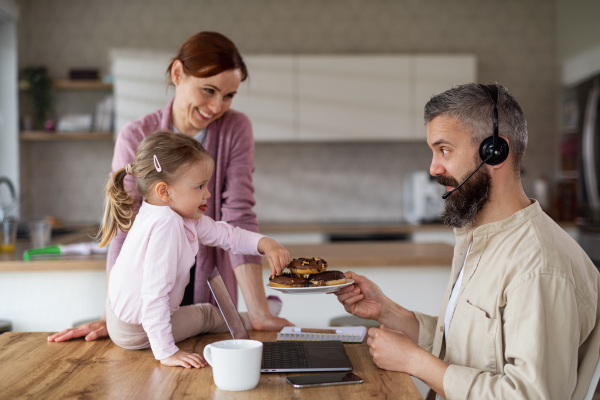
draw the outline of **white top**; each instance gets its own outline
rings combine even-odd
[[[201,143],[204,148],[206,147],[207,128],[202,128],[194,137],[194,139]],[[174,126],[172,126],[172,131],[175,133],[182,133]]]
[[[459,275],[456,281],[452,290],[451,295],[447,307],[444,319],[444,334],[447,341],[448,335],[448,328],[454,311],[457,298],[461,288],[464,266],[466,264],[466,260],[471,248],[472,241],[469,246]],[[441,400],[441,396],[438,394],[436,394],[436,400]]]
[[[444,320],[444,333],[447,340],[448,337],[448,329],[454,311],[457,298],[461,287],[464,268],[467,258],[471,248],[472,242],[471,242],[468,248],[463,266],[455,284],[452,291],[447,307]]]
[[[460,292],[460,287],[462,284],[462,274],[465,269],[465,265],[467,262],[467,257],[471,250],[471,246],[474,242],[471,242],[467,251],[467,255],[465,256],[465,260],[456,280],[452,289],[452,293],[450,295],[450,300],[448,300],[448,305],[446,308],[446,315],[444,315],[444,336],[446,336],[446,342],[448,339],[448,326],[450,326],[450,321],[454,312],[454,308],[456,305],[456,299],[458,296],[458,292]],[[435,400],[441,400],[442,396],[436,393]]]
[[[148,335],[155,358],[160,360],[169,357],[178,351],[172,335],[170,317],[178,308],[183,298],[185,289],[190,279],[190,270],[198,253],[199,243],[231,251],[235,254],[260,255],[256,246],[263,235],[238,228],[221,221],[216,222],[206,215],[197,220],[182,217],[167,206],[155,206],[144,201],[128,234],[110,275],[108,294],[113,313],[122,321],[133,324],[141,324]]]

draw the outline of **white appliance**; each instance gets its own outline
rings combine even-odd
[[[445,188],[437,182],[435,178],[430,175],[428,171],[417,171],[406,176],[403,183],[404,215],[404,219],[408,222],[414,224],[419,224],[425,222],[431,222],[440,220],[440,213],[443,211],[444,203],[442,196],[445,192]]]

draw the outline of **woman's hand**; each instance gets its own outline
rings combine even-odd
[[[162,360],[160,360],[161,364],[169,366],[179,366],[187,368],[201,368],[206,367],[207,363],[203,357],[199,354],[195,353],[191,353],[180,350],[173,355]]]
[[[255,321],[251,318],[252,330],[275,331],[281,331],[284,327],[289,326],[296,326],[286,319],[274,316],[269,314],[268,316]]]
[[[354,280],[354,284],[343,288],[334,293],[347,312],[361,318],[379,320],[383,310],[383,302],[386,297],[377,285],[363,276],[362,276],[349,271],[345,273],[345,278]]]
[[[265,255],[269,262],[271,270],[271,275],[277,275],[281,274],[289,262],[290,258],[289,252],[281,245],[274,240],[267,237],[262,237],[258,243],[258,248],[259,252]]]
[[[64,330],[48,337],[48,342],[61,342],[84,336],[86,341],[92,341],[100,338],[109,336],[104,318],[96,321],[81,325],[77,327]]]

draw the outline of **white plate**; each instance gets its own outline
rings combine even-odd
[[[281,287],[273,287],[269,284],[265,284],[267,288],[281,292],[281,293],[297,295],[302,295],[321,294],[332,293],[355,282],[351,279],[346,279],[346,282],[343,284],[328,286],[308,287],[289,288]]]

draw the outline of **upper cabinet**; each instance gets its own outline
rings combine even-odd
[[[249,78],[241,84],[233,101],[233,108],[243,112],[249,117],[252,123],[254,136],[256,141],[284,141],[295,140],[295,89],[294,58],[289,56],[250,56],[244,57],[249,73]]]
[[[372,55],[258,56],[245,56],[250,76],[249,80],[241,84],[232,107],[245,113],[252,121],[255,140],[259,142],[282,141],[316,142],[321,141],[426,141],[426,130],[423,120],[424,106],[431,96],[444,91],[455,85],[477,81],[475,55]]]
[[[414,83],[414,119],[415,123],[413,132],[415,138],[426,138],[426,127],[424,123],[424,108],[426,104],[432,96],[443,92],[459,84],[473,82],[477,82],[477,68],[475,56],[461,55],[420,55],[413,57],[414,63],[412,79]]]
[[[431,96],[463,83],[477,81],[476,58],[471,55],[244,55],[250,78],[241,83],[231,108],[245,113],[251,121],[256,142],[289,142],[414,141],[426,141],[426,131],[423,121],[423,108]],[[164,106],[173,95],[172,88],[168,90],[165,72],[171,55],[136,51],[114,51],[112,55],[115,86],[117,131],[126,123]]]
[[[168,84],[169,79],[166,73],[173,54],[140,50],[113,50],[111,54],[112,64],[112,70],[114,77],[115,114],[115,134],[118,134],[124,125],[128,123],[164,107],[174,95],[174,88]]]
[[[396,140],[410,132],[411,89],[410,84],[410,58],[403,56],[300,56],[296,58],[297,68],[297,139],[305,141],[352,141],[375,140]]]

